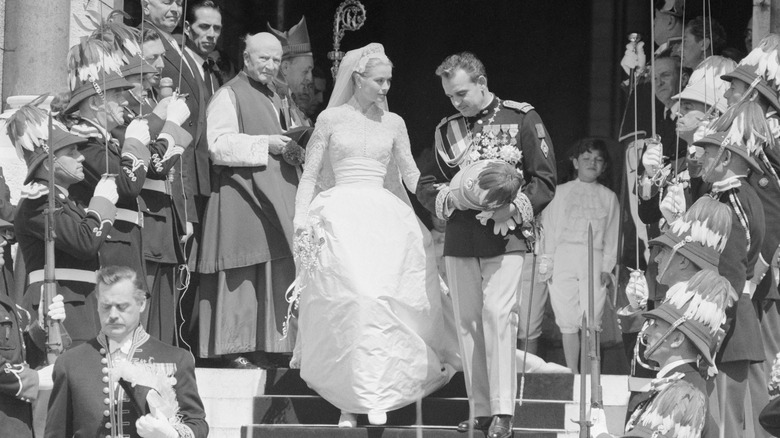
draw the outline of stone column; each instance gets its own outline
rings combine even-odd
[[[3,60],[3,102],[10,95],[37,94],[49,91],[55,92],[65,90],[67,77],[65,60],[68,46],[69,25],[71,6],[69,1],[5,1],[5,34]]]

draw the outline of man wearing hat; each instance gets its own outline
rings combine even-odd
[[[45,367],[37,371],[31,368],[26,360],[28,349],[38,348],[42,352],[45,348],[45,333],[40,322],[44,318],[31,319],[31,314],[14,302],[11,296],[0,292],[0,318],[8,328],[5,338],[0,337],[0,429],[3,433],[16,438],[33,438],[31,404],[37,397],[39,390],[51,388],[51,366]],[[0,219],[0,269],[3,265],[4,249],[13,234],[13,224]],[[66,318],[62,295],[56,295],[49,307],[48,315],[51,319],[61,322]]]
[[[103,177],[96,184],[93,196],[85,208],[78,204],[70,192],[70,187],[86,178],[83,166],[84,157],[78,148],[86,139],[70,134],[65,127],[57,122],[53,124],[52,137],[48,139],[47,114],[35,106],[23,106],[8,121],[9,136],[23,155],[28,168],[24,191],[14,220],[16,237],[28,271],[28,286],[25,296],[26,308],[38,308],[44,277],[47,197],[55,196],[56,213],[54,219],[55,273],[58,293],[64,297],[65,310],[69,316],[64,326],[76,346],[90,339],[99,328],[94,290],[95,272],[99,268],[98,254],[111,230],[116,215],[117,187],[113,177]],[[53,172],[47,161],[47,148],[51,148],[56,159]],[[56,192],[49,194],[48,184],[53,173]]]
[[[765,223],[763,206],[747,177],[752,172],[762,173],[760,166],[751,156],[742,138],[736,138],[731,134],[716,131],[693,144],[704,149],[702,160],[702,180],[712,185],[710,196],[729,206],[732,211],[732,227],[729,238],[722,253],[718,268],[720,274],[727,278],[739,295],[738,301],[727,312],[729,326],[718,355],[718,388],[725,387],[726,395],[719,393],[726,411],[721,412],[726,429],[726,436],[740,437],[744,432],[744,402],[747,389],[747,376],[750,364],[765,361],[765,356],[759,322],[751,300],[753,286],[750,281],[754,275],[754,268],[759,257],[765,233]],[[760,409],[767,403],[767,395],[750,392],[755,411]],[[719,122],[728,121],[728,113],[715,122],[712,128],[719,128]]]
[[[283,55],[278,75],[277,92],[282,98],[283,105],[282,109],[288,122],[287,129],[299,126],[311,126],[311,123],[300,108],[308,106],[313,97],[311,92],[312,88],[314,63],[305,17],[301,17],[301,21],[286,32],[278,31],[267,24],[268,30],[279,38],[283,48]]]
[[[657,282],[666,286],[689,281],[694,275],[703,270],[717,271],[721,255],[730,234],[732,225],[731,210],[725,205],[709,197],[703,197],[698,200],[679,218],[672,223],[665,233],[650,242],[656,254],[655,262],[659,267]],[[639,278],[637,273],[632,273],[626,291],[630,304],[617,311],[619,325],[625,334],[636,336],[640,331],[644,322],[642,314],[646,308],[647,300],[647,288],[643,278]],[[645,387],[650,380],[635,371],[643,368],[656,370],[655,364],[647,361],[644,354],[645,350],[641,343],[636,343],[633,350],[632,367],[632,375],[629,379],[629,387],[632,391],[627,411],[629,415],[635,410],[638,402],[644,398]]]
[[[681,379],[687,381],[704,394],[708,394],[708,383],[705,379],[708,367],[715,367],[713,356],[721,325],[725,318],[725,311],[736,298],[736,294],[727,280],[712,269],[711,262],[718,259],[717,248],[698,242],[688,242],[689,237],[708,235],[710,242],[719,242],[714,246],[719,247],[726,242],[725,236],[706,228],[706,221],[689,222],[684,218],[676,222],[678,229],[689,227],[697,229],[692,232],[684,233],[685,237],[674,245],[680,251],[664,259],[666,266],[675,266],[670,262],[673,257],[684,256],[706,267],[688,278],[673,285],[669,290],[665,301],[657,309],[641,314],[645,319],[640,336],[640,341],[645,347],[642,360],[656,362],[660,367],[656,378],[651,381],[638,397],[631,399],[629,410],[631,416],[626,427],[627,432],[634,427],[651,400],[659,394],[655,387],[668,380]],[[709,413],[702,437],[718,437],[717,425]],[[659,239],[666,245],[676,240],[680,235],[667,233]]]
[[[116,139],[111,134],[112,130],[125,123],[125,91],[134,87],[121,76],[121,68],[100,40],[88,39],[71,48],[69,55],[71,72],[71,99],[63,112],[66,116],[78,112],[76,123],[70,127],[71,132],[86,138],[86,142],[79,145],[79,150],[84,156],[84,179],[71,187],[72,196],[85,206],[92,197],[94,187],[104,174],[115,175],[119,198],[115,223],[100,251],[100,266],[106,266],[121,263],[145,273],[142,236],[143,215],[139,208],[138,197],[143,187],[150,159],[150,135],[147,121],[139,119],[132,121],[125,130],[124,139]]]
[[[176,277],[179,265],[186,264],[183,242],[188,237],[184,215],[184,189],[180,175],[180,157],[193,140],[186,130],[181,127],[189,117],[189,109],[183,98],[168,97],[152,108],[144,95],[148,87],[145,76],[155,69],[139,56],[135,56],[122,68],[122,72],[134,88],[126,91],[126,98],[131,104],[127,111],[135,118],[140,117],[143,105],[143,118],[149,122],[151,136],[154,140],[148,145],[151,154],[149,167],[140,195],[142,201],[143,223],[142,233],[144,257],[146,261],[147,284],[151,298],[144,314],[144,324],[150,335],[175,346],[181,341],[177,335],[179,292],[177,288]],[[127,125],[121,125],[111,131],[117,139],[123,140]]]

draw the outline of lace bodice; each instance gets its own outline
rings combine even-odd
[[[296,197],[296,229],[305,224],[308,207],[316,193],[332,188],[336,183],[332,165],[349,158],[369,158],[377,161],[387,168],[384,186],[392,192],[408,203],[408,199],[400,181],[401,177],[409,190],[415,192],[419,173],[411,153],[409,138],[404,121],[400,116],[373,106],[365,114],[361,113],[354,99],[346,104],[323,111],[318,117],[314,132],[307,146],[306,161]]]

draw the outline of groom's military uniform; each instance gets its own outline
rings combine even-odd
[[[417,195],[422,204],[440,218],[448,220],[445,234],[444,253],[458,326],[458,332],[468,393],[475,403],[475,416],[513,415],[517,388],[515,354],[519,302],[518,295],[524,255],[531,243],[526,240],[532,220],[553,198],[556,182],[556,167],[551,139],[540,117],[530,104],[504,101],[494,96],[493,101],[473,118],[459,114],[443,119],[436,129],[436,145],[422,169]],[[478,210],[451,210],[446,201],[448,189],[444,188],[460,169],[462,165],[480,158],[478,154],[490,150],[505,154],[515,147],[522,155],[516,166],[522,172],[524,183],[514,202],[518,210],[515,219],[520,224],[506,235],[495,234],[492,220],[483,226],[477,217]]]

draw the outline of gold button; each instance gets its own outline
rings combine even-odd
[[[108,422],[105,424],[105,428],[107,429],[111,429],[112,425],[110,422]]]
[[[108,374],[109,369],[107,367],[103,367],[102,369],[102,373],[104,374]]]
[[[106,350],[105,348],[101,348],[99,351],[101,355],[102,355],[106,354]]]
[[[108,387],[104,387],[103,390],[104,394],[108,394],[110,390],[109,389]]]
[[[107,417],[111,414],[110,413],[108,410],[104,410],[103,413],[104,416]]]
[[[101,359],[101,363],[105,365],[108,364],[108,359],[104,357],[104,358]]]
[[[104,383],[108,383],[109,382],[109,378],[108,376],[104,376],[102,379],[102,380]]]
[[[109,405],[110,403],[110,402],[109,398],[105,398],[104,400],[104,404]]]

